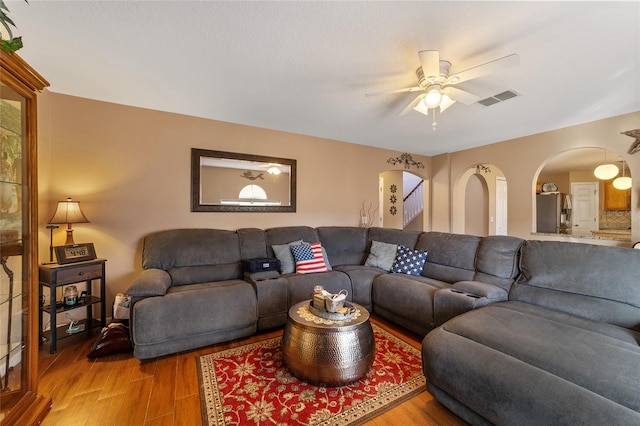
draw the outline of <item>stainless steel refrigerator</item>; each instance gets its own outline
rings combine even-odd
[[[541,233],[560,233],[561,231],[567,225],[562,223],[563,203],[565,199],[565,194],[556,192],[552,193],[546,193],[536,194],[537,225],[536,232]]]

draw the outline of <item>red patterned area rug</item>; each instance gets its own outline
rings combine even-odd
[[[425,390],[425,377],[423,376],[420,351],[377,326],[373,325],[376,349],[373,367],[366,376],[353,384],[341,387],[318,387],[303,382],[291,375],[284,364],[280,337],[246,345],[197,358],[198,366],[203,424],[211,426],[258,425],[358,425],[374,417]]]

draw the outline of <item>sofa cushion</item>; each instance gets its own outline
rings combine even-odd
[[[291,246],[296,245],[302,244],[303,240],[297,240],[284,244],[280,244],[272,245],[271,248],[275,256],[280,262],[280,272],[283,274],[289,274],[295,272],[295,260],[293,254],[291,250]]]
[[[348,275],[342,272],[336,271],[328,271],[316,274],[296,274],[284,276],[288,280],[289,295],[289,306],[305,300],[311,299],[314,287],[321,284],[327,292],[334,294],[338,293],[343,289],[348,291],[347,300],[352,300],[353,291],[350,279]]]
[[[300,274],[321,272],[325,272],[328,270],[323,257],[322,248],[321,244],[318,242],[309,244],[291,245],[291,251],[295,260],[296,273]]]
[[[450,283],[461,281],[474,280],[475,270],[475,261],[476,253],[482,238],[475,236],[459,234],[454,234],[438,232],[424,232],[419,238],[415,248],[423,251],[427,251],[429,255],[423,269],[422,275],[433,279]]]
[[[420,231],[407,231],[398,229],[371,227],[368,231],[368,235],[369,241],[379,241],[399,245],[403,245],[410,248],[415,248],[419,237],[423,233]]]
[[[382,269],[388,272],[390,271],[394,263],[398,249],[398,245],[377,241],[371,241],[371,248],[368,256],[365,262],[365,265]]]
[[[383,269],[362,265],[339,265],[334,270],[340,271],[348,275],[351,282],[352,290],[352,300],[357,303],[363,306],[369,311],[373,311],[372,296],[372,281],[378,276],[386,273]]]
[[[333,226],[317,227],[318,234],[323,247],[332,266],[343,265],[363,264],[367,254],[367,237],[368,233],[366,228]]]
[[[475,281],[480,281],[499,286],[508,291],[520,272],[519,268],[520,254],[521,249],[524,244],[524,240],[516,237],[506,236],[489,236],[481,239],[476,255],[476,272],[474,278]]]
[[[428,382],[451,396],[492,423],[501,424],[604,424],[608,416],[617,413],[627,420],[634,409],[636,421],[640,416],[640,371],[637,367],[640,356],[640,334],[624,328],[589,320],[537,306],[518,302],[504,302],[487,306],[456,317],[430,333],[423,342],[424,371]],[[596,417],[583,416],[584,409],[588,412]],[[593,410],[594,403],[600,410]],[[487,393],[477,391],[483,388]]]
[[[241,228],[237,230],[239,238],[241,259],[244,260],[269,257],[267,255],[267,248],[265,231],[257,228]]]
[[[196,282],[203,282],[219,280],[237,279],[242,277],[242,273],[238,234],[234,231],[211,229],[177,229],[173,230],[161,231],[147,235],[144,239],[142,258],[143,269],[162,269],[169,272],[172,277],[172,285],[178,285]]]
[[[418,276],[421,275],[427,256],[427,252],[411,249],[401,245],[398,248],[391,270],[392,273],[399,273]]]
[[[451,287],[448,283],[420,276],[387,273],[383,273],[373,278],[372,291],[372,300],[375,312],[381,316],[398,324],[420,335],[424,335],[434,327],[433,299],[435,293],[438,289]]]
[[[509,299],[532,303],[591,319],[640,330],[640,294],[637,276],[640,265],[640,251],[631,249],[579,243],[530,240],[523,245],[520,267],[522,273],[510,292]]]
[[[476,264],[476,268],[483,273],[490,274],[502,278],[512,279],[516,278],[519,273],[519,257],[520,251],[525,241],[521,238],[506,236],[495,236],[482,237],[477,251]]]
[[[211,229],[177,229],[157,232],[148,235],[144,238],[142,260],[144,269],[154,268],[168,270],[173,267],[226,264],[240,262],[240,256],[238,240],[238,234],[234,231]]]
[[[172,286],[191,284],[213,281],[222,281],[226,280],[237,279],[243,276],[243,270],[241,262],[219,265],[205,265],[197,266],[177,267],[171,268],[166,272],[171,276]]]
[[[290,226],[286,227],[278,227],[267,229],[265,232],[268,249],[273,245],[286,244],[292,241],[302,240],[309,242],[321,241],[315,228],[304,226]]]
[[[171,287],[163,297],[150,297],[141,300],[134,305],[131,321],[132,338],[136,347],[135,357],[148,358],[208,345],[235,338],[246,336],[255,333],[258,316],[258,310],[255,290],[251,284],[242,280],[230,280],[226,281],[209,282]]]
[[[153,296],[160,296],[164,295],[171,284],[171,276],[166,271],[159,269],[152,268],[141,271],[143,272],[136,277],[132,283],[127,289],[127,294],[134,298],[134,299]]]

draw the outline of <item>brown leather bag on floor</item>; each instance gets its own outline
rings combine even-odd
[[[133,350],[128,327],[121,323],[112,323],[102,329],[100,334],[96,340],[91,346],[87,355],[88,358],[96,358],[114,354],[130,352]]]

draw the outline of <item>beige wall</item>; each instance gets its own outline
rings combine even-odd
[[[508,234],[524,238],[544,238],[539,236],[531,236],[534,226],[533,211],[535,188],[538,174],[547,161],[559,153],[570,149],[584,147],[601,147],[618,153],[628,164],[632,176],[640,176],[640,154],[630,155],[627,152],[634,139],[619,133],[640,127],[640,111],[602,120],[466,150],[442,155],[432,158],[433,179],[433,189],[432,224],[433,230],[459,232],[463,232],[465,206],[459,205],[459,193],[465,189],[461,182],[465,173],[471,165],[479,163],[488,163],[496,165],[504,174],[507,180],[508,190]],[[632,241],[640,241],[640,207],[639,203],[640,179],[634,179],[632,191]],[[572,239],[579,242],[588,242],[597,244],[631,246],[627,243],[597,240]],[[549,237],[548,239],[561,238],[565,240],[573,240],[567,237]],[[449,206],[444,206],[448,199],[457,202],[449,201]],[[451,166],[446,168],[447,162]]]
[[[45,91],[39,98],[39,189],[40,261],[48,260],[48,233],[44,226],[53,214],[56,201],[70,196],[79,201],[91,223],[74,225],[75,242],[94,242],[98,256],[107,259],[108,303],[112,304],[114,294],[124,290],[141,268],[141,237],[151,232],[170,228],[203,227],[234,229],[245,227],[265,228],[288,225],[358,225],[362,202],[378,204],[378,174],[388,170],[403,170],[402,165],[394,166],[387,163],[388,158],[398,156],[399,152],[330,140],[89,100]],[[190,213],[190,151],[191,147],[297,159],[297,213]],[[64,244],[64,232],[56,229],[54,245]],[[428,175],[428,157],[413,156],[427,166],[420,174]]]
[[[141,238],[151,232],[168,228],[202,227],[233,229],[244,227],[266,228],[285,225],[334,225],[357,226],[363,202],[376,204],[378,200],[378,175],[389,170],[403,170],[402,165],[392,166],[386,160],[399,152],[319,138],[89,100],[44,91],[39,100],[39,189],[40,261],[48,260],[48,234],[45,226],[53,212],[56,201],[70,196],[79,201],[91,223],[74,225],[76,242],[94,242],[98,256],[108,259],[108,304],[112,303],[114,294],[125,289],[140,269]],[[414,155],[414,160],[423,162],[426,167],[416,172],[426,179],[425,197],[431,206],[425,213],[425,230],[464,232],[464,192],[470,167],[480,162],[495,165],[508,180],[508,234],[524,238],[542,238],[531,234],[533,227],[532,209],[537,175],[547,161],[559,152],[578,147],[604,147],[621,155],[629,165],[632,176],[640,176],[640,154],[630,155],[626,153],[633,140],[619,132],[640,127],[639,112],[458,152],[429,157]],[[190,151],[192,147],[297,159],[298,187],[297,213],[190,213]],[[634,180],[632,195],[632,241],[640,240],[639,180]],[[64,231],[56,230],[54,245],[64,243]],[[623,243],[589,240],[599,244],[619,245]]]

